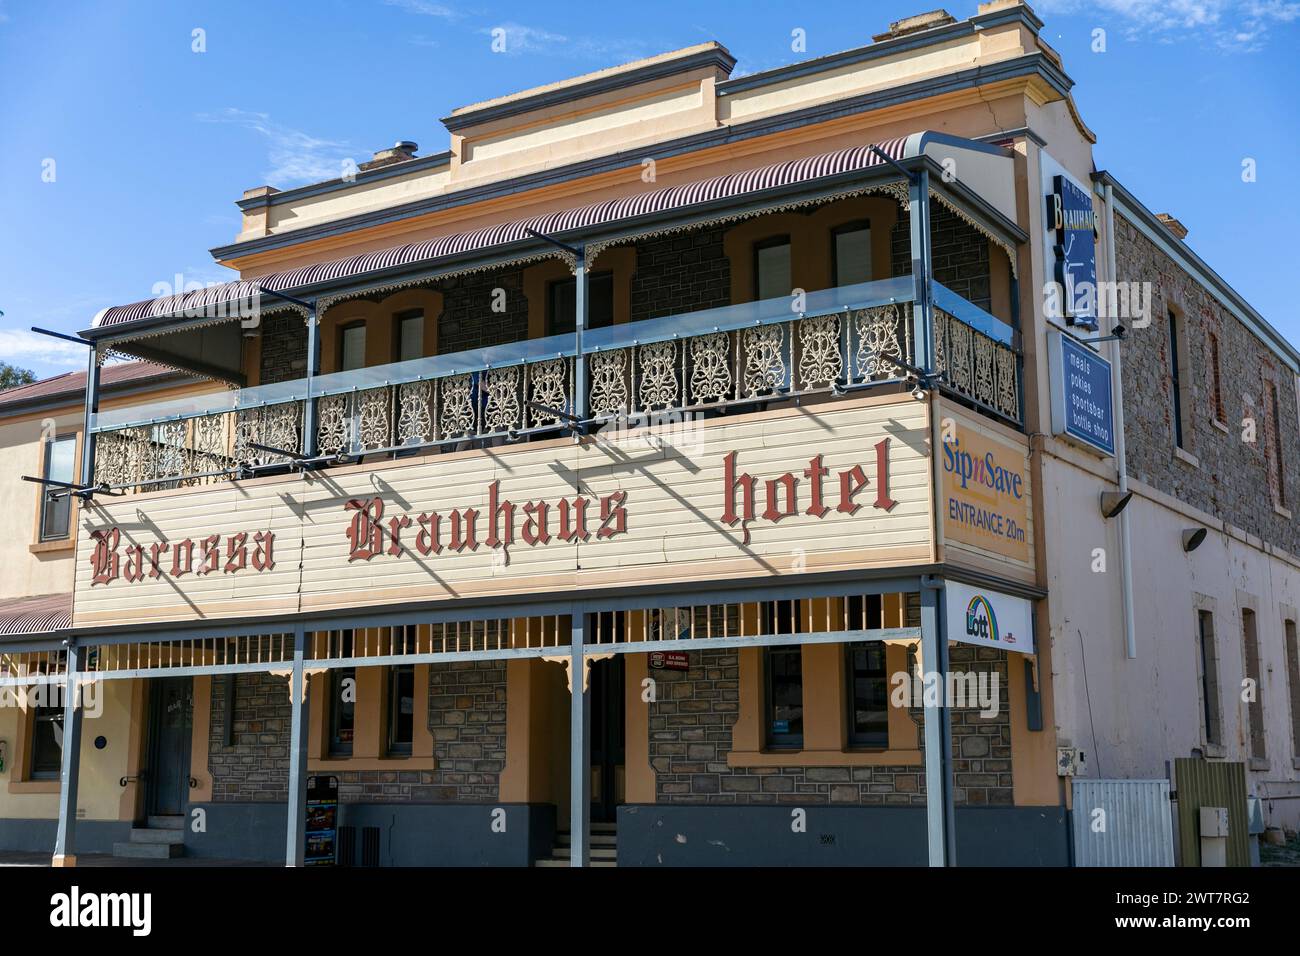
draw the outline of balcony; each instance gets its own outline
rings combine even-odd
[[[117,408],[91,416],[91,432],[96,435],[95,482],[116,494],[195,486],[290,469],[525,441],[596,429],[614,420],[635,427],[691,415],[710,416],[804,402],[829,402],[863,391],[932,386],[997,419],[1016,425],[1021,421],[1020,358],[1011,326],[933,281],[930,355],[918,345],[914,279],[907,275],[809,293],[796,314],[789,296],[614,325],[582,333],[559,335],[188,398]]]

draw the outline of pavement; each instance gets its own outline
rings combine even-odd
[[[116,858],[109,854],[77,854],[77,867],[112,868],[161,867],[264,867],[272,864],[256,861],[185,857],[157,860]],[[52,864],[50,853],[5,851],[0,853],[0,867],[48,867]]]

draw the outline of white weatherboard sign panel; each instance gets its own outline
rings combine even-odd
[[[78,626],[258,616],[514,594],[564,595],[581,589],[913,565],[933,560],[928,408],[924,403],[891,397],[708,420],[680,433],[614,432],[580,444],[564,439],[332,469],[327,473],[256,479],[88,502],[81,510],[74,615]]]
[[[1034,653],[1032,622],[1033,604],[1026,599],[950,580],[945,583],[946,637],[950,641],[1030,654]]]

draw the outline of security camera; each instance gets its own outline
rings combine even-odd
[[[1118,339],[1123,339],[1126,337],[1128,330],[1123,324],[1116,324],[1112,329],[1112,334]]]

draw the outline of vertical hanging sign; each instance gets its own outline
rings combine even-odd
[[[1047,229],[1054,237],[1055,279],[1062,291],[1062,310],[1067,324],[1089,329],[1098,328],[1097,309],[1096,227],[1091,194],[1067,175],[1058,174],[1052,177],[1052,190],[1047,196]]]

